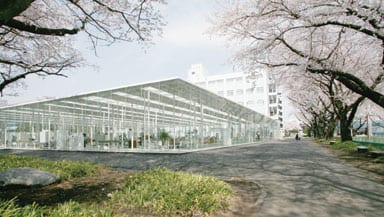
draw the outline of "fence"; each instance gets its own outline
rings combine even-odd
[[[371,145],[380,149],[384,150],[384,137],[374,136],[370,137],[355,137],[354,136],[353,141],[361,144],[371,144]]]

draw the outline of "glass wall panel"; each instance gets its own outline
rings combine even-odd
[[[59,99],[9,107],[0,108],[0,148],[13,148],[91,151],[166,151],[189,150],[254,142],[266,139],[278,138],[279,131],[277,122],[256,112],[213,93],[200,88],[180,79],[172,79],[163,81],[130,86],[80,95]]]

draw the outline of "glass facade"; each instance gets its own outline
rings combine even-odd
[[[69,150],[94,151],[154,151],[193,150],[210,147],[223,146],[254,142],[260,139],[270,139],[279,138],[279,126],[276,121],[181,79],[171,79],[162,81],[134,85],[58,99],[8,107],[0,108],[0,148],[5,148]]]

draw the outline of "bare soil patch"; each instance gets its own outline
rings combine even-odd
[[[239,179],[226,180],[226,182],[229,183],[234,191],[234,195],[227,210],[219,212],[214,216],[225,217],[229,217],[254,216],[257,211],[258,211],[260,203],[263,199],[263,195],[262,190],[260,186],[253,182]]]
[[[108,194],[121,187],[123,183],[124,177],[129,173],[125,172],[112,170],[104,170],[96,176],[76,178],[47,186],[39,187],[27,187],[13,186],[0,188],[0,199],[4,199],[9,200],[16,197],[15,201],[18,205],[23,206],[30,204],[34,202],[42,206],[53,206],[70,200],[82,203],[85,202],[101,202],[108,198]]]
[[[40,206],[52,207],[64,202],[71,200],[81,203],[96,203],[103,204],[103,201],[108,200],[108,194],[121,188],[124,184],[124,179],[127,175],[134,174],[131,172],[106,169],[96,176],[88,177],[76,178],[47,186],[39,187],[29,187],[29,188],[17,186],[0,188],[0,200],[9,200],[16,197],[15,203],[21,206],[30,205],[28,204],[36,203]],[[237,179],[233,179],[231,180],[223,180],[231,185],[234,191],[234,195],[227,210],[220,211],[213,216],[227,217],[250,216],[256,212],[257,206],[257,202],[262,192],[259,186],[253,182]],[[145,211],[143,210],[125,210],[124,216],[142,216]]]

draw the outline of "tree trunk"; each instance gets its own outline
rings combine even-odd
[[[327,139],[333,139],[334,135],[334,133],[336,126],[336,120],[330,120],[328,121],[327,132],[325,132],[326,134]]]
[[[350,132],[349,125],[347,119],[343,119],[345,118],[341,119],[340,120],[340,132],[341,140],[342,142],[347,141],[352,141],[351,130]]]

